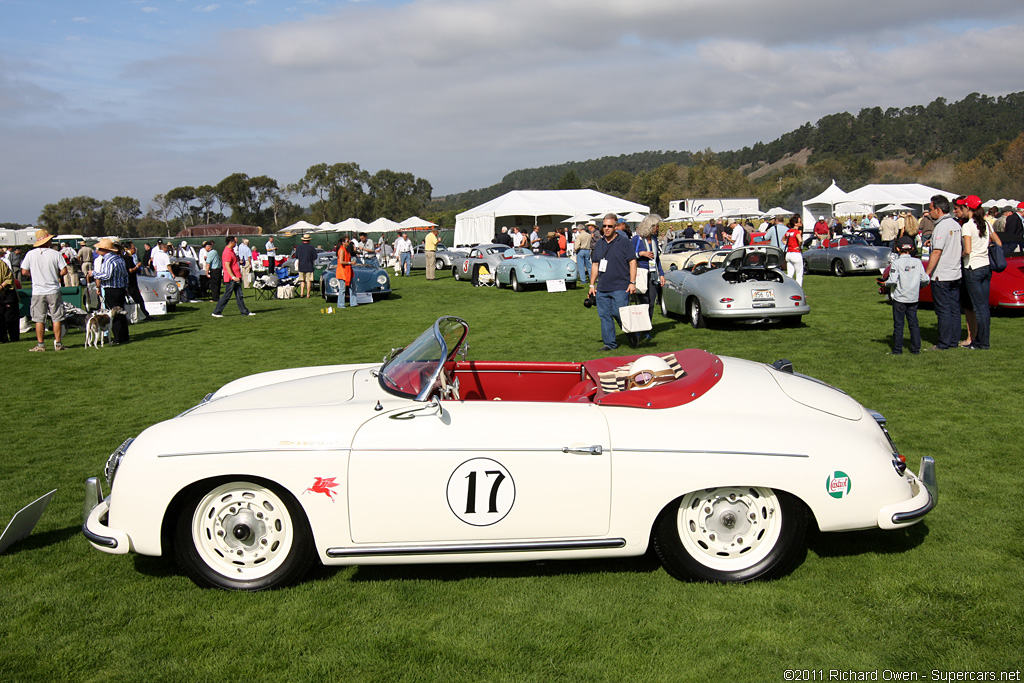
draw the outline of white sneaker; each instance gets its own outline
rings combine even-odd
[[[250,311],[245,314],[245,316],[254,316],[257,314],[255,313]]]
[[[217,318],[222,318],[223,316],[222,314],[212,313],[212,317]]]

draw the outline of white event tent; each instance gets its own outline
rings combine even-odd
[[[958,194],[919,184],[869,184],[848,193],[840,189],[833,180],[829,188],[819,195],[804,202],[802,215],[805,226],[813,225],[819,215],[830,219],[835,216],[877,213],[880,207],[892,204],[903,204],[921,211],[929,203],[932,196],[941,194],[952,200]]]
[[[396,231],[401,229],[400,223],[381,217],[368,224],[361,230],[368,233],[382,233]]]
[[[427,228],[436,227],[436,224],[416,216],[412,216],[399,224],[401,228],[409,230],[422,229]]]
[[[534,224],[554,226],[564,218],[584,214],[607,213],[623,214],[633,211],[645,214],[649,213],[649,207],[591,190],[521,190],[508,193],[456,216],[454,245],[489,243],[501,228],[525,224],[528,218],[530,228]]]

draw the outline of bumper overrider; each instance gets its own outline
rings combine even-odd
[[[908,526],[917,522],[937,505],[938,491],[934,458],[926,456],[922,458],[919,474],[915,476],[911,472],[907,475],[912,494],[910,499],[882,507],[879,512],[877,521],[879,528],[889,530]]]
[[[125,554],[131,551],[130,537],[124,532],[110,528],[107,524],[109,512],[109,497],[104,498],[100,477],[91,477],[86,480],[83,513],[84,520],[82,529],[83,534],[95,548],[108,553],[117,554]],[[134,439],[129,437],[108,459],[105,468],[105,475],[108,485],[112,488],[116,473],[121,461]],[[207,395],[203,402],[207,401],[211,395]]]

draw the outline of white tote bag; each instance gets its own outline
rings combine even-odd
[[[649,271],[645,268],[639,267],[636,269],[635,288],[638,293],[646,293],[648,290],[648,283]]]
[[[633,333],[648,331],[652,330],[652,325],[649,313],[649,306],[646,304],[637,304],[621,307],[619,310],[621,325],[624,332]]]

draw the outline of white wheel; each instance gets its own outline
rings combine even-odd
[[[306,521],[297,503],[283,497],[268,486],[248,481],[231,481],[195,495],[184,506],[179,517],[175,540],[175,553],[183,569],[199,585],[238,590],[260,590],[290,583],[300,578],[307,568],[311,557],[312,542]]]
[[[655,538],[655,546],[667,570],[679,578],[696,578],[700,580],[734,582],[775,577],[785,571],[802,549],[807,523],[806,511],[801,503],[787,494],[762,487],[729,486],[688,493],[665,511],[659,521]]]

